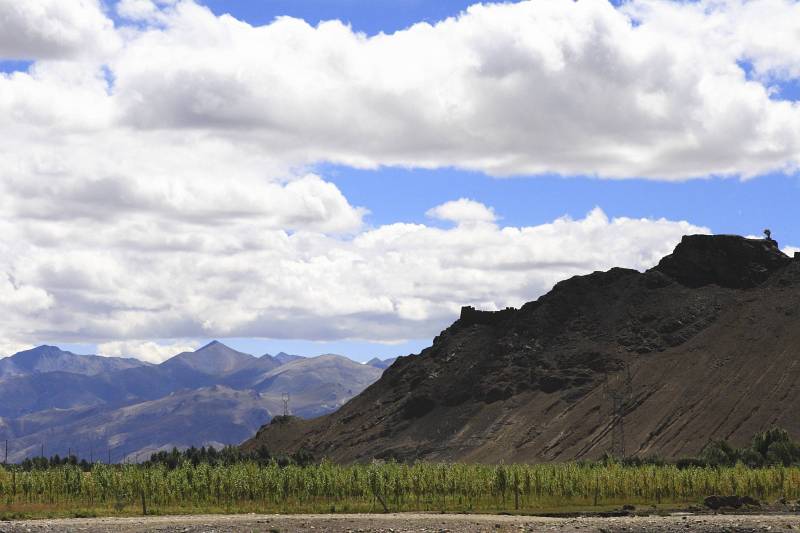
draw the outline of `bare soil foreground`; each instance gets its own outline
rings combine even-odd
[[[138,533],[143,532],[221,533],[226,532],[349,532],[353,533],[380,532],[388,533],[421,532],[455,533],[478,532],[520,532],[524,531],[593,532],[759,532],[794,531],[800,529],[800,514],[743,515],[690,515],[677,513],[669,516],[639,516],[558,518],[498,515],[463,515],[404,513],[379,515],[355,514],[343,515],[218,515],[36,520],[0,523],[0,533],[83,532],[87,533],[106,532]]]

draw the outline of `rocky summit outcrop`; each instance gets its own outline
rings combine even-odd
[[[713,284],[730,288],[752,288],[765,281],[772,273],[788,264],[792,260],[779,250],[776,241],[769,239],[746,239],[733,235],[691,235],[683,238],[672,254],[665,256],[654,269],[689,287],[700,287]]]
[[[310,420],[263,427],[244,447],[266,446],[276,452],[291,452],[304,447],[321,457],[347,462],[380,458],[476,461],[549,461],[599,457],[611,449],[614,432],[612,396],[617,396],[624,427],[625,454],[676,457],[698,453],[711,438],[726,438],[743,445],[754,432],[778,423],[800,437],[800,345],[800,263],[789,259],[770,241],[732,236],[686,236],[671,255],[647,272],[618,268],[563,280],[544,296],[517,309],[488,312],[465,307],[459,319],[417,356],[399,358],[376,382],[333,414]]]

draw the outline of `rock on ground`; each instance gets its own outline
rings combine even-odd
[[[394,533],[447,533],[556,531],[566,533],[611,532],[782,532],[800,530],[800,515],[697,515],[677,514],[669,516],[655,516],[556,518],[496,515],[457,515],[404,513],[380,515],[223,515],[43,520],[8,522],[0,522],[0,533],[19,533],[77,532],[90,533],[107,532],[136,533],[157,531],[167,533],[279,532]]]

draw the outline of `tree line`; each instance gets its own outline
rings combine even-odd
[[[800,444],[792,438],[788,431],[779,427],[775,427],[756,433],[752,438],[750,444],[742,447],[736,447],[726,440],[710,440],[697,456],[668,460],[658,456],[617,458],[607,455],[602,459],[603,463],[617,462],[627,466],[654,465],[658,466],[673,465],[679,468],[702,467],[732,467],[740,464],[747,467],[754,468],[773,466],[800,466]]]
[[[235,446],[228,446],[218,449],[212,446],[198,448],[193,446],[183,450],[174,447],[169,451],[161,451],[151,454],[150,458],[140,464],[145,466],[162,465],[171,470],[187,463],[196,466],[203,464],[211,466],[229,466],[241,463],[255,463],[261,466],[273,464],[283,467],[292,465],[297,466],[306,466],[315,462],[314,456],[304,449],[289,455],[273,455],[266,447],[262,446],[253,451],[245,451]],[[15,465],[7,465],[24,471],[43,470],[67,465],[80,467],[85,472],[92,470],[93,466],[101,463],[78,459],[75,455],[63,456],[56,454],[49,457],[38,456],[26,459]]]
[[[788,431],[782,428],[776,427],[756,433],[748,446],[736,447],[725,440],[711,440],[697,456],[669,460],[656,456],[615,458],[608,454],[598,463],[617,463],[627,466],[655,465],[660,466],[673,465],[680,469],[695,467],[732,467],[740,464],[752,468],[772,466],[800,466],[800,444],[792,438]],[[244,451],[235,445],[217,449],[212,446],[198,448],[193,446],[183,450],[175,448],[169,451],[161,451],[151,454],[150,458],[140,464],[147,466],[160,465],[172,470],[184,464],[218,466],[228,466],[244,463],[255,463],[261,466],[276,465],[281,467],[294,466],[307,466],[318,462],[313,454],[303,449],[290,455],[274,455],[264,445],[253,451]],[[88,473],[97,462],[90,462],[85,459],[79,459],[74,455],[62,457],[57,454],[50,457],[38,457],[27,458],[15,467],[25,471],[39,470],[68,465],[77,466]],[[591,464],[595,461],[579,461],[578,464]]]

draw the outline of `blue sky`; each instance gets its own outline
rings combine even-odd
[[[148,16],[134,10],[150,1],[107,0],[110,28],[95,24],[98,13],[72,13],[79,42],[54,42],[32,31],[53,21],[23,23],[16,42],[0,39],[0,72],[25,72],[38,60],[42,68],[15,82],[5,76],[12,124],[6,132],[13,167],[32,171],[7,185],[10,208],[0,222],[18,233],[0,241],[21,259],[0,264],[14,296],[35,311],[0,329],[0,347],[47,343],[92,353],[117,341],[200,346],[215,338],[248,353],[346,354],[361,361],[417,352],[454,319],[461,304],[500,307],[539,295],[558,278],[544,267],[518,267],[544,259],[576,265],[558,277],[619,264],[644,269],[687,231],[759,235],[767,227],[783,246],[800,247],[798,151],[800,144],[800,68],[792,25],[800,5],[751,2],[728,12],[728,1],[709,3],[700,22],[690,3],[594,2],[515,3],[478,9],[461,23],[384,41],[382,52],[349,34],[291,28],[258,36],[197,11],[176,12],[161,1]],[[423,21],[432,24],[465,11],[471,0],[194,0],[212,10],[261,27],[284,15],[304,19],[312,25],[337,18],[367,36],[393,33]],[[479,256],[483,247],[508,258],[509,264],[461,265],[453,258]],[[571,217],[564,239],[576,249],[558,250],[559,236],[548,233],[560,217]],[[300,193],[282,181],[288,168],[312,171],[316,177],[294,176]],[[539,236],[523,242],[502,227],[524,228]],[[650,55],[643,61],[616,45],[633,43]],[[122,84],[108,91],[93,68]],[[625,229],[613,220],[624,217],[642,220]],[[60,181],[52,177],[73,166],[80,171]],[[418,223],[419,232],[396,227],[396,223]],[[604,221],[588,216],[597,207],[609,218]],[[152,294],[163,295],[170,305],[153,304]],[[623,244],[606,258],[601,247]],[[360,161],[361,169],[330,161]],[[646,68],[660,61],[676,70]],[[289,48],[274,38],[299,39]],[[747,40],[768,31],[769,41]],[[41,188],[14,188],[24,180]],[[587,23],[597,30],[585,43]],[[67,145],[84,135],[87,144]],[[31,212],[60,215],[32,217]]]
[[[445,18],[456,15],[474,2],[462,0],[260,0],[208,0],[203,3],[218,14],[230,14],[253,25],[262,25],[270,22],[278,16],[290,16],[303,19],[316,26],[320,21],[337,19],[350,24],[355,31],[373,35],[381,32],[388,33],[403,29],[417,22],[434,23]]]
[[[800,192],[800,178],[779,173],[743,181],[737,178],[709,178],[677,183],[666,183],[639,179],[614,181],[587,177],[534,176],[497,179],[478,172],[469,172],[451,168],[431,170],[388,168],[367,171],[333,165],[319,165],[316,170],[336,184],[353,204],[371,209],[367,222],[376,226],[398,222],[432,223],[424,213],[432,206],[451,200],[455,194],[492,206],[500,216],[502,225],[523,226],[542,224],[565,215],[578,219],[598,205],[610,216],[644,217],[683,220],[708,227],[715,233],[760,234],[764,228],[771,228],[775,237],[785,244],[800,244],[800,226],[796,215]],[[395,32],[419,21],[435,22],[459,13],[474,2],[468,1],[384,0],[287,0],[277,1],[220,0],[204,2],[217,14],[229,13],[254,25],[266,24],[281,14],[301,18],[314,25],[323,20],[338,19],[349,23],[355,30],[370,34]],[[360,342],[312,343],[305,341],[266,341],[231,339],[230,344],[246,350],[287,351],[300,353],[331,352],[348,354],[361,360],[375,354],[384,357],[417,351],[429,343],[428,339],[420,339],[394,346]],[[782,99],[800,99],[799,84],[791,83],[779,84]]]
[[[715,233],[759,234],[767,226],[783,243],[800,246],[800,229],[795,212],[800,195],[800,177],[777,173],[746,180],[733,177],[699,179],[676,183],[667,183],[643,179],[613,180],[585,177],[535,176],[497,179],[478,172],[469,172],[451,168],[431,170],[392,168],[366,170],[323,164],[315,169],[334,182],[352,203],[371,209],[367,221],[376,226],[400,221],[430,223],[425,213],[430,207],[451,200],[455,194],[471,198],[493,207],[501,217],[501,224],[515,226],[542,224],[564,215],[579,218],[598,205],[610,216],[646,217],[685,220],[708,227]],[[432,23],[457,14],[475,2],[467,0],[424,1],[420,0],[270,0],[207,0],[203,3],[218,14],[228,13],[255,26],[269,23],[276,17],[285,15],[304,19],[312,25],[325,20],[337,19],[347,22],[356,30],[370,34],[395,32],[420,21]],[[800,100],[800,83],[793,80],[771,84],[778,88],[777,97],[788,100]],[[750,74],[751,66],[746,62],[741,62]]]
[[[578,219],[598,205],[611,217],[639,217],[685,220],[710,228],[714,233],[730,233],[746,235],[760,235],[763,229],[770,228],[777,239],[784,244],[797,246],[800,241],[800,225],[797,221],[795,207],[800,196],[800,177],[778,173],[747,180],[736,178],[712,178],[670,183],[639,179],[615,180],[581,177],[542,176],[493,179],[481,173],[460,171],[456,169],[412,170],[393,168],[369,171],[338,167],[322,167],[320,171],[331,178],[354,204],[366,206],[374,211],[366,218],[371,224],[380,225],[399,221],[431,223],[424,213],[429,206],[452,199],[454,184],[458,184],[458,193],[494,207],[501,218],[501,225],[522,226],[541,224],[564,215]]]
[[[368,223],[379,225],[401,221],[431,223],[424,214],[430,207],[451,200],[454,194],[468,197],[494,207],[504,225],[519,226],[542,224],[564,215],[579,218],[598,205],[610,216],[646,217],[685,220],[710,228],[715,233],[758,234],[767,226],[782,243],[800,246],[800,229],[795,212],[800,195],[800,177],[778,172],[746,181],[735,177],[700,179],[677,183],[667,183],[648,180],[612,180],[582,177],[537,176],[497,179],[478,172],[467,172],[452,168],[429,170],[394,168],[367,171],[339,166],[322,164],[315,169],[334,182],[352,203],[369,208]],[[388,33],[404,29],[420,20],[432,23],[456,15],[475,2],[468,0],[444,0],[435,2],[420,0],[205,0],[204,4],[218,14],[228,13],[254,25],[268,24],[277,16],[290,16],[304,19],[312,25],[325,20],[337,19],[349,23],[355,30],[369,34]],[[772,82],[777,89],[776,98],[800,101],[800,81]],[[753,71],[749,62],[741,61],[749,76]]]

